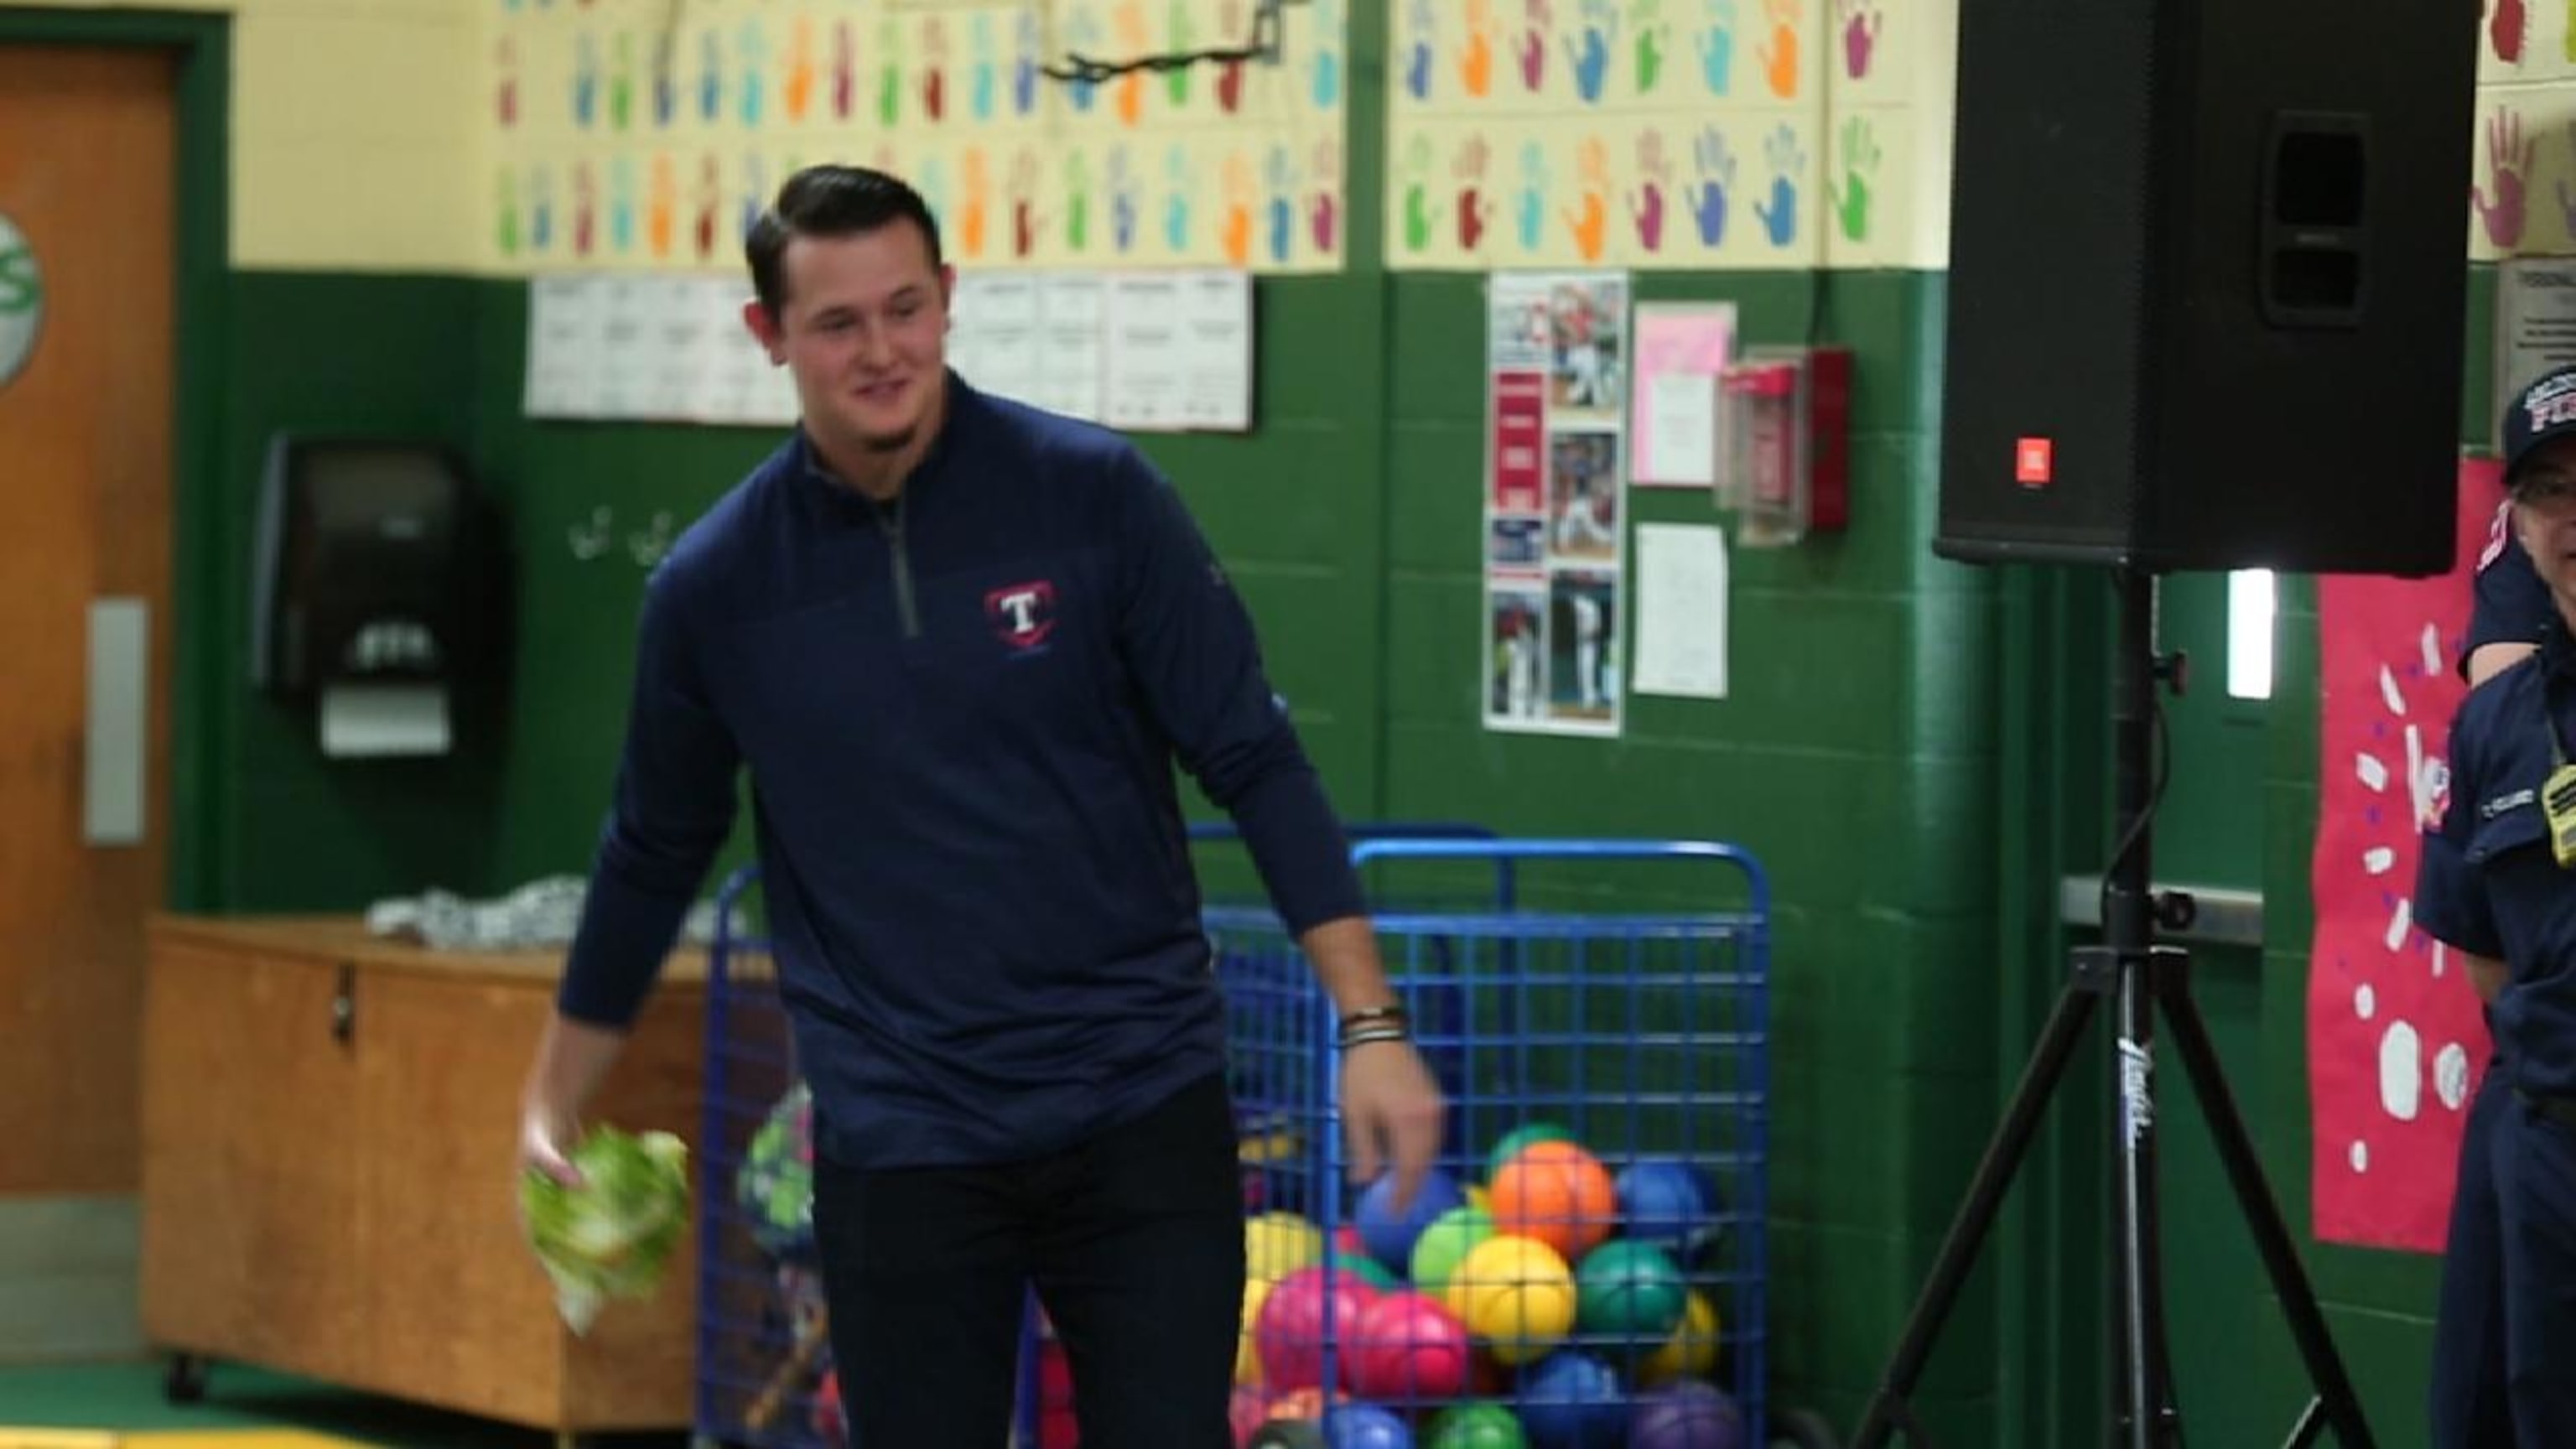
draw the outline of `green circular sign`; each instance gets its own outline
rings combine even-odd
[[[36,344],[41,328],[45,300],[41,277],[31,245],[6,214],[0,212],[0,387],[8,384],[22,371]]]

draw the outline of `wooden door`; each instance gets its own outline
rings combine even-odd
[[[41,322],[24,366],[0,388],[0,483],[8,490],[0,553],[0,834],[0,1079],[0,1195],[129,1193],[138,1180],[137,1091],[145,914],[162,900],[166,835],[169,616],[175,61],[155,51],[0,46],[0,213],[27,245],[15,256],[0,256],[1,305],[41,300]],[[140,838],[92,844],[89,771],[136,757],[131,750],[90,750],[92,693],[91,638],[94,602],[132,600],[143,608]]]

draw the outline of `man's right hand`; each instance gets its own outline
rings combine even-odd
[[[568,1157],[580,1139],[579,1115],[621,1050],[624,1037],[620,1031],[571,1020],[558,1011],[551,1015],[521,1089],[517,1165],[521,1171],[532,1168],[568,1187],[581,1187],[583,1179]]]
[[[518,1167],[523,1171],[532,1169],[568,1188],[581,1188],[584,1179],[568,1158],[580,1134],[570,1115],[537,1103],[522,1106],[518,1148]]]

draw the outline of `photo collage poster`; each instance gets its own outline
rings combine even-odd
[[[1622,728],[1623,584],[1626,563],[1625,422],[1629,363],[1629,278],[1619,271],[1496,274],[1489,279],[1489,448],[1483,516],[1485,724],[1493,730],[1616,736]]]

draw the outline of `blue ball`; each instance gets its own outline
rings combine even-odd
[[[1424,1230],[1441,1215],[1465,1204],[1465,1197],[1451,1176],[1437,1168],[1428,1171],[1406,1211],[1400,1214],[1394,1208],[1396,1179],[1392,1171],[1383,1174],[1360,1195],[1353,1216],[1363,1243],[1371,1255],[1401,1277],[1408,1274],[1413,1246]]]
[[[1703,1172],[1677,1159],[1651,1158],[1639,1160],[1616,1175],[1614,1186],[1627,1236],[1668,1248],[1678,1257],[1686,1257],[1713,1234],[1718,1195]]]
[[[1328,1409],[1322,1420],[1325,1442],[1333,1449],[1413,1449],[1413,1436],[1403,1420],[1385,1408],[1367,1404],[1345,1404]]]
[[[1521,1379],[1519,1413],[1530,1449],[1621,1449],[1628,1431],[1628,1415],[1614,1371],[1601,1360],[1574,1350],[1560,1349],[1539,1361]]]

